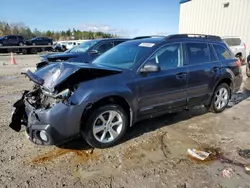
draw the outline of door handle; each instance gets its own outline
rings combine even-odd
[[[219,70],[221,68],[219,67],[213,67],[212,71],[215,72]]]
[[[184,79],[186,77],[187,73],[183,72],[176,74],[176,78],[179,79]]]

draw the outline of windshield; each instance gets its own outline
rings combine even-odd
[[[98,41],[87,41],[80,44],[80,45],[71,49],[70,52],[85,52],[90,48],[95,45]]]
[[[100,56],[95,60],[92,63],[97,65],[108,66],[116,68],[128,69],[132,67],[132,66],[146,55],[150,55],[148,54],[150,53],[152,48],[148,47],[139,46],[139,44],[137,43],[124,43],[111,49]]]

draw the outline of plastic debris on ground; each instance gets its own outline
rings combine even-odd
[[[225,168],[223,169],[221,175],[222,173],[222,177],[230,179],[230,177],[231,179],[234,173],[234,170],[231,168]]]
[[[187,151],[189,156],[190,156],[196,159],[204,161],[205,160],[209,157],[209,153],[207,152],[194,149],[188,149]]]

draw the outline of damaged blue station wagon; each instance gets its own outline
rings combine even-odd
[[[25,91],[21,99],[14,104],[14,110],[10,127],[19,132],[23,124],[31,141],[38,144],[49,145],[58,145],[66,142],[80,135],[93,147],[103,148],[112,146],[118,143],[128,128],[138,121],[171,112],[185,109],[202,104],[209,108],[216,113],[222,112],[226,107],[233,93],[239,90],[242,81],[241,66],[228,47],[219,37],[206,35],[172,35],[165,37],[141,37],[121,44],[104,53],[91,64],[63,62],[49,65],[33,73],[29,71],[26,73],[27,77],[35,83],[34,89],[30,91]]]

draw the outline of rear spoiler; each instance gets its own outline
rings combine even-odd
[[[32,72],[29,70],[25,73],[24,73],[30,80],[39,85],[43,85],[44,84],[44,80],[36,75]]]

